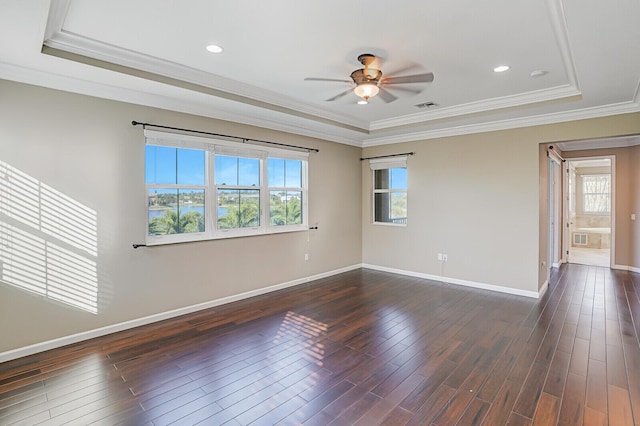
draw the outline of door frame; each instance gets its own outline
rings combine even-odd
[[[610,174],[611,176],[611,218],[610,251],[609,268],[615,268],[615,245],[616,191],[616,178],[615,155],[594,155],[592,156],[586,156],[565,158],[565,171],[563,174],[563,188],[565,196],[562,197],[565,206],[563,210],[563,227],[564,235],[562,239],[562,255],[564,262],[569,262],[570,254],[571,241],[569,205],[571,201],[569,197],[571,196],[569,188],[569,170],[570,162],[579,161],[605,159],[609,159],[611,168]]]

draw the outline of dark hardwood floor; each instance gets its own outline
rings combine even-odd
[[[450,285],[369,270],[357,270],[301,286],[0,364],[0,424],[128,424],[132,425],[203,424],[414,425],[634,425],[640,425],[640,275],[595,267],[568,264],[555,272],[548,292],[539,300]]]

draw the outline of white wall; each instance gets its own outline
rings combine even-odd
[[[361,264],[360,196],[361,192],[360,149],[330,142],[198,117],[7,82],[0,81],[0,164],[16,173],[24,173],[36,186],[41,184],[58,199],[81,204],[90,212],[95,212],[97,227],[97,252],[93,255],[71,244],[72,235],[53,235],[0,212],[0,226],[10,226],[26,233],[36,256],[38,241],[52,250],[66,249],[82,266],[64,266],[49,252],[46,280],[53,286],[56,274],[65,276],[65,271],[53,272],[59,266],[75,277],[66,277],[67,284],[83,282],[86,287],[97,287],[97,315],[0,281],[0,353],[38,343],[219,299]],[[144,243],[146,226],[146,207],[144,183],[144,140],[141,127],[131,126],[132,120],[189,128],[319,148],[320,152],[309,154],[309,219],[319,230],[133,249],[132,243]],[[90,272],[94,264],[98,279],[89,276],[79,279],[80,272]],[[310,253],[309,261],[304,260],[304,253]],[[23,209],[14,198],[15,208]],[[3,256],[16,256],[5,251]]]

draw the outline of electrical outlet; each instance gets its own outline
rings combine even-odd
[[[305,261],[308,261],[309,260],[309,256],[308,253],[305,253],[304,257],[305,259]]]
[[[446,262],[447,260],[448,262],[448,258],[447,254],[443,254],[442,256],[442,260]]]
[[[437,255],[437,259],[440,261],[444,260],[443,259],[443,255],[442,253],[438,253]]]

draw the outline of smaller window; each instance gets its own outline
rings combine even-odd
[[[407,225],[407,177],[406,156],[398,159],[382,159],[382,161],[371,160],[370,164],[373,171],[374,186],[373,187],[373,213],[374,223],[379,223],[403,225]]]
[[[583,212],[590,214],[610,214],[611,210],[611,194],[610,175],[606,174],[599,175],[582,175],[583,197]]]

